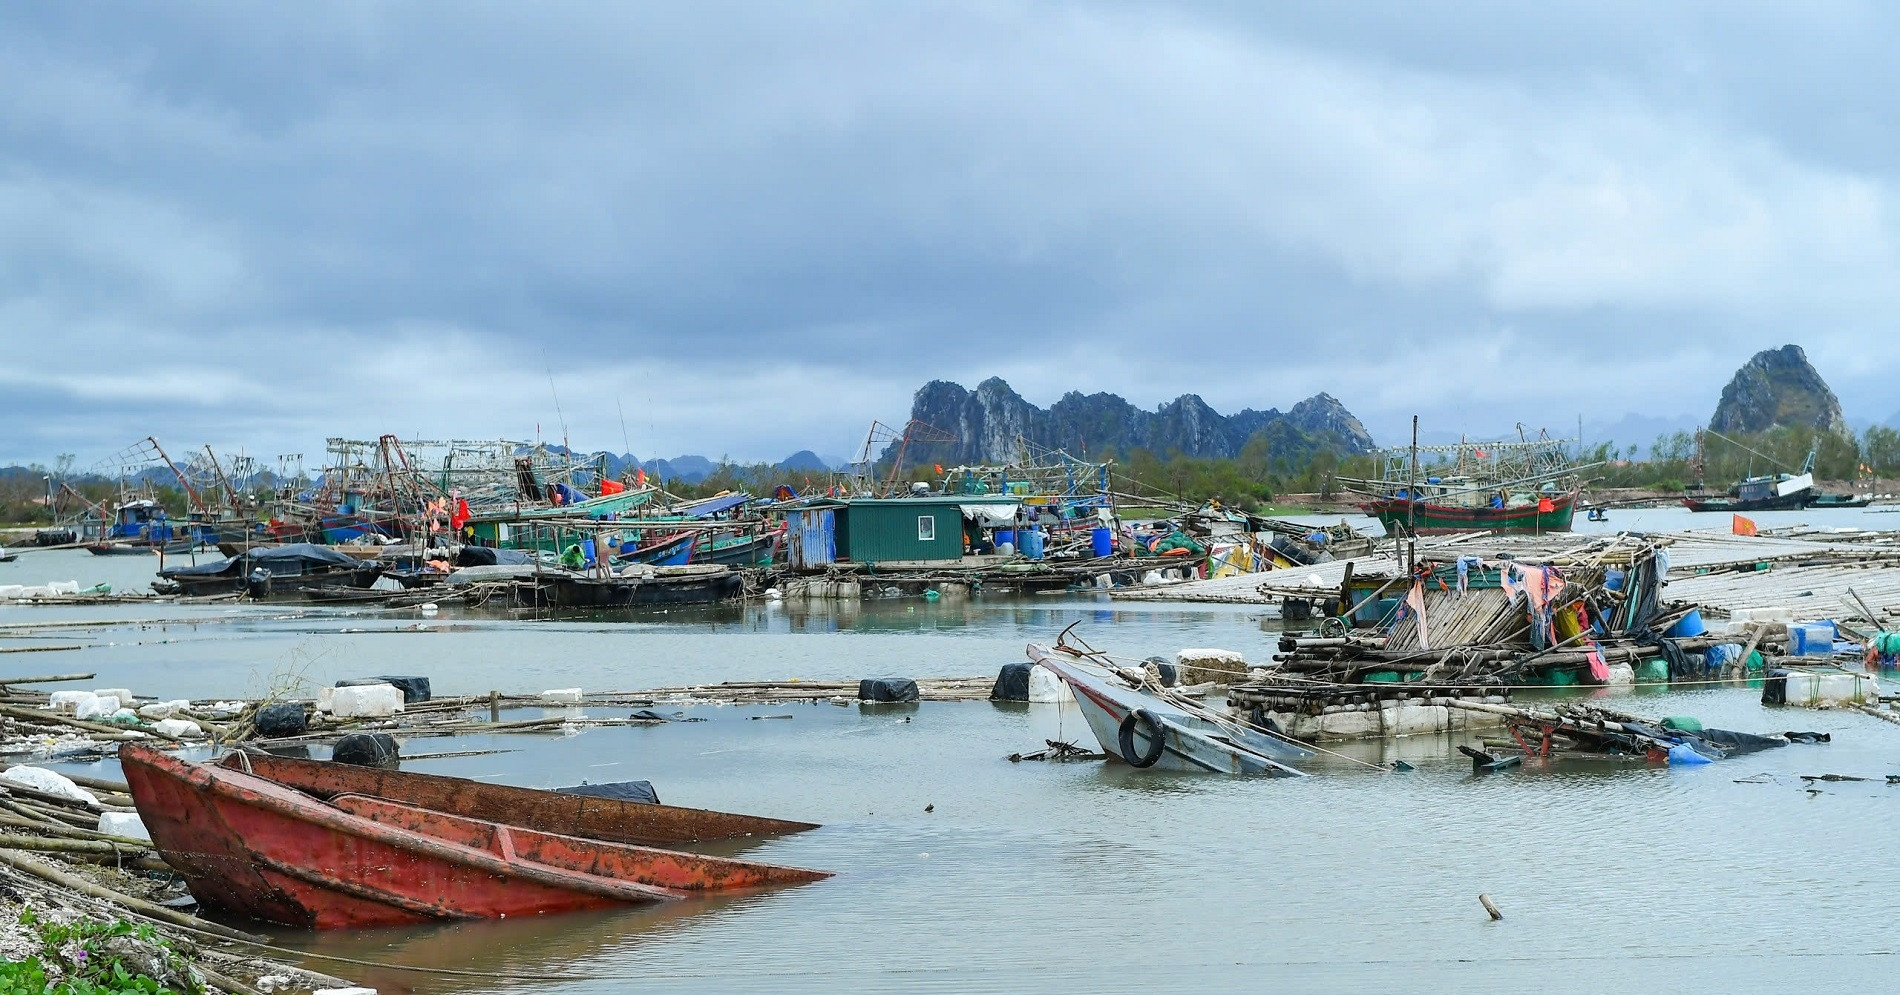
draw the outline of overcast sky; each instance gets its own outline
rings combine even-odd
[[[1000,375],[1041,405],[1070,389],[1117,391],[1145,408],[1193,391],[1219,409],[1282,407],[1326,389],[1392,442],[1414,411],[1445,432],[1645,415],[1705,419],[1732,370],[1757,349],[1800,342],[1856,419],[1883,419],[1900,408],[1895,198],[1900,189],[1900,6],[1850,3],[1130,3],[74,4],[0,4],[0,462],[102,457],[149,433],[174,446],[317,454],[324,436],[555,437],[589,448],[776,459],[802,447],[849,456],[872,418],[900,422],[921,382]]]

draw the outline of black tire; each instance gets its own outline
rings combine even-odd
[[[1125,762],[1138,769],[1151,767],[1159,760],[1165,748],[1163,727],[1159,719],[1148,709],[1136,709],[1128,714],[1120,723],[1118,737],[1121,754]],[[1150,749],[1144,754],[1137,756],[1134,743],[1134,729],[1138,720],[1146,723]]]

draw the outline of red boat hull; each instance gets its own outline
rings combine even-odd
[[[412,773],[274,756],[233,754],[221,763],[229,769],[248,769],[260,776],[323,799],[354,793],[399,801],[448,814],[600,840],[654,846],[793,833],[818,828],[809,823],[515,787],[446,776]]]
[[[126,744],[120,758],[141,818],[162,856],[188,880],[193,894],[208,906],[280,924],[318,929],[399,925],[438,920],[538,915],[676,899],[697,893],[817,880],[829,874],[564,836],[450,815],[386,799],[344,795],[331,803],[244,771],[192,764],[139,744]]]

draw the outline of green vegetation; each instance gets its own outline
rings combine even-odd
[[[203,988],[189,981],[193,977],[184,959],[148,925],[135,926],[123,921],[99,922],[84,920],[68,924],[47,921],[30,910],[21,913],[18,922],[37,933],[43,946],[39,954],[18,962],[0,963],[0,995],[197,995]],[[171,978],[185,979],[186,986],[175,989],[143,972],[154,968]]]
[[[1644,452],[1634,445],[1619,448],[1616,443],[1603,443],[1586,455],[1586,462],[1603,462],[1608,465],[1585,472],[1595,486],[1643,488],[1675,493],[1700,479],[1710,490],[1723,491],[1734,482],[1747,477],[1783,472],[1798,473],[1816,439],[1812,430],[1780,428],[1731,440],[1706,435],[1700,477],[1695,464],[1695,437],[1689,432],[1660,436]],[[1813,472],[1817,480],[1847,481],[1869,477],[1900,477],[1900,432],[1876,425],[1857,440],[1830,433],[1821,434]]]

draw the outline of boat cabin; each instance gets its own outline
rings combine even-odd
[[[833,563],[880,565],[919,563],[953,563],[963,560],[968,539],[988,540],[985,529],[1014,522],[1022,503],[1012,498],[953,495],[933,495],[901,498],[820,499],[786,511],[788,560],[795,569],[821,568]]]
[[[157,501],[148,498],[128,502],[119,506],[110,534],[112,538],[132,539],[169,540],[172,536],[168,514]]]

